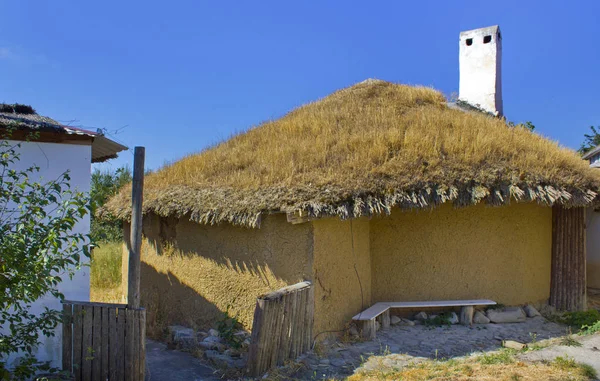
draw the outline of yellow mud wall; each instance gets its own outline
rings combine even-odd
[[[343,329],[345,323],[349,322],[353,316],[371,304],[371,261],[369,245],[369,220],[365,218],[349,221],[344,221],[334,218],[313,221],[314,248],[313,257],[314,265],[313,282],[315,289],[315,308],[314,335],[327,331],[334,331]]]
[[[262,294],[312,277],[312,224],[290,225],[284,215],[272,215],[264,218],[260,229],[241,228],[226,224],[215,226],[201,225],[190,221],[171,218],[160,218],[155,215],[144,217],[141,277],[141,304],[148,309],[148,327],[151,333],[157,334],[168,325],[179,324],[196,328],[207,328],[212,326],[228,308],[230,315],[237,316],[246,329],[251,329],[256,297]],[[127,273],[127,265],[124,260],[124,277]],[[128,287],[124,278],[123,287]],[[127,237],[129,227],[124,230]]]
[[[531,203],[516,203],[502,207],[492,207],[480,205],[457,209],[448,204],[429,211],[407,211],[393,210],[390,216],[372,218],[370,228],[370,240],[373,281],[372,286],[372,302],[387,301],[408,301],[446,299],[491,299],[506,305],[513,305],[529,302],[538,302],[548,298],[550,290],[552,228],[552,209]]]
[[[598,289],[600,289],[600,212],[593,211],[593,208],[588,208],[586,212],[586,250],[587,260],[586,266],[587,270],[586,274],[587,278],[587,287]]]

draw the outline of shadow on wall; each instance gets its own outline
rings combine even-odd
[[[284,215],[271,215],[263,219],[262,226],[257,229],[235,226],[229,224],[211,225],[198,224],[185,218],[162,217],[152,214],[144,217],[143,233],[157,255],[171,255],[175,249],[178,254],[190,258],[201,256],[241,273],[251,273],[262,278],[268,286],[273,277],[286,283],[291,284],[308,279],[312,276],[312,249],[313,241],[311,224],[293,225],[288,223]]]
[[[310,226],[297,227],[286,222],[285,217],[266,218],[261,229],[247,229],[224,224],[217,226],[200,225],[186,220],[148,216],[144,218],[144,238],[142,246],[142,262],[141,285],[142,301],[148,309],[149,329],[151,324],[161,328],[174,324],[204,329],[212,327],[224,311],[238,318],[245,329],[251,329],[256,299],[260,295],[310,278],[312,271],[312,233]]]
[[[202,296],[192,288],[185,285],[172,273],[159,273],[151,266],[142,261],[141,268],[141,274],[144,281],[144,287],[142,291],[141,303],[147,310],[147,336],[157,339],[163,339],[168,325],[174,324],[192,327],[203,327],[211,325],[222,317],[222,311],[215,305]]]

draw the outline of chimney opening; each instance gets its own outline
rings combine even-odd
[[[471,46],[473,42],[473,39],[472,38],[468,38],[467,40],[466,38],[466,44],[467,46]]]
[[[484,36],[483,43],[486,44],[490,42],[491,42],[491,35],[486,35],[488,36]]]

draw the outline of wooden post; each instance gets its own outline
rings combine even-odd
[[[554,206],[552,212],[552,259],[551,276],[550,305],[561,311],[580,311],[586,309],[586,292],[585,263],[586,259],[585,242],[585,209],[581,207],[568,209],[561,206]]]
[[[388,309],[380,315],[381,317],[381,329],[385,329],[389,328],[391,323],[390,310]]]
[[[473,324],[474,307],[472,306],[463,306],[461,310],[459,321],[461,325],[469,325],[469,326]]]
[[[142,237],[142,216],[143,194],[144,171],[145,147],[135,147],[134,156],[134,162],[132,188],[132,209],[131,228],[129,258],[128,287],[128,308],[140,308],[140,260]]]
[[[362,321],[362,327],[361,333],[363,338],[367,340],[374,340],[376,337],[376,319],[374,318],[370,320],[368,320]]]

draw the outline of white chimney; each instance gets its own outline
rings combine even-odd
[[[459,65],[460,69],[459,100],[501,117],[503,116],[502,88],[501,79],[501,67],[502,45],[500,29],[498,25],[489,27],[466,31],[460,33]]]

